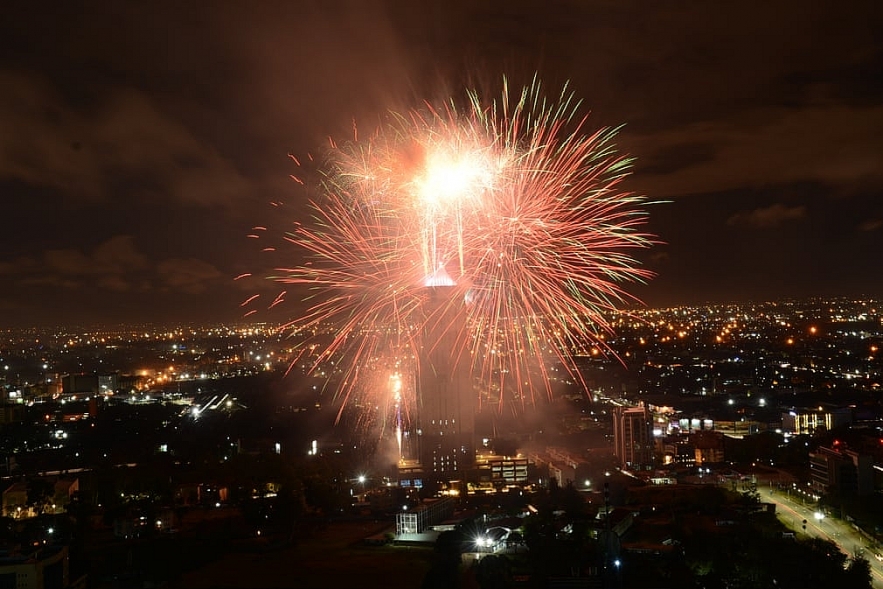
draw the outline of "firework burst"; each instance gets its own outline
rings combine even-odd
[[[633,300],[622,285],[650,278],[651,274],[638,266],[629,252],[652,245],[653,237],[640,231],[646,220],[643,198],[619,189],[631,161],[614,150],[615,128],[590,131],[572,92],[565,87],[557,97],[548,98],[536,82],[514,93],[505,83],[501,97],[486,102],[477,92],[468,92],[463,102],[452,101],[389,117],[389,123],[367,138],[333,146],[322,177],[320,196],[312,202],[313,218],[285,237],[311,258],[307,264],[282,269],[276,280],[308,289],[309,310],[289,325],[305,332],[335,325],[333,340],[315,357],[315,366],[331,361],[344,368],[343,405],[365,390],[359,385],[403,370],[403,363],[415,363],[426,327],[440,322],[455,342],[456,362],[466,362],[485,390],[496,389],[495,402],[530,402],[539,389],[551,394],[550,359],[579,379],[572,358],[593,347],[604,349],[603,334],[610,331],[603,314]],[[425,304],[428,291],[447,288],[444,308]],[[407,392],[398,387],[396,407],[399,417],[407,407]]]

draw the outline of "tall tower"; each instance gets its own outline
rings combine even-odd
[[[614,412],[614,451],[623,469],[632,470],[645,470],[653,468],[655,463],[654,456],[654,445],[652,433],[652,416],[647,408],[642,404],[636,407],[615,407]]]
[[[459,290],[451,286],[426,286],[427,297],[424,303],[424,309],[427,319],[423,329],[417,380],[417,402],[419,451],[421,466],[426,477],[434,475],[437,480],[459,478],[463,471],[474,464],[475,456],[474,428],[476,405],[471,375],[471,363],[468,357],[460,358],[459,353],[463,346],[458,344],[458,339],[463,337],[464,302],[457,298]]]

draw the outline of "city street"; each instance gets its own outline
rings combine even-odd
[[[873,587],[883,589],[883,563],[875,556],[881,553],[881,549],[873,545],[848,523],[837,518],[825,516],[821,517],[817,512],[817,506],[813,503],[805,503],[799,498],[785,491],[772,488],[767,484],[759,484],[757,488],[762,502],[775,503],[778,518],[798,535],[805,534],[810,537],[818,537],[833,542],[845,553],[851,557],[857,554],[862,556],[870,563]]]

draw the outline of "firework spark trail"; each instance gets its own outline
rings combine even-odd
[[[471,358],[473,371],[487,383],[498,374],[501,404],[508,374],[516,375],[511,386],[525,403],[535,394],[530,375],[539,373],[540,388],[551,394],[548,360],[556,357],[571,374],[580,378],[570,354],[595,346],[605,350],[603,335],[611,330],[602,315],[633,299],[621,285],[648,280],[652,273],[639,267],[628,251],[650,246],[655,238],[639,230],[646,221],[642,198],[618,188],[628,173],[631,161],[617,153],[612,142],[618,129],[589,131],[579,103],[565,85],[558,98],[547,98],[537,80],[516,94],[505,85],[501,98],[485,103],[477,92],[469,92],[462,110],[452,101],[391,117],[391,122],[366,139],[332,147],[330,167],[324,172],[321,198],[312,203],[314,217],[312,227],[300,226],[285,238],[311,256],[312,263],[282,270],[277,281],[309,287],[311,308],[290,324],[300,329],[338,325],[333,341],[316,359],[316,364],[346,355],[349,365],[343,396],[348,399],[360,368],[366,369],[388,354],[417,359],[421,327],[448,315],[445,308],[428,314],[422,303],[426,285],[451,285],[462,316],[458,355]]]
[[[474,304],[469,308],[470,324],[480,325],[471,338],[478,367],[487,379],[505,363],[514,368],[517,388],[526,385],[522,378],[529,361],[541,372],[544,388],[550,393],[550,377],[545,371],[549,349],[575,377],[579,376],[568,354],[587,340],[603,345],[599,334],[610,330],[602,314],[629,298],[620,283],[650,278],[649,272],[638,268],[624,250],[649,246],[651,238],[636,231],[646,218],[637,207],[643,200],[617,189],[630,162],[614,153],[611,142],[616,130],[604,129],[584,135],[585,118],[577,120],[570,132],[564,129],[573,122],[572,97],[564,91],[556,107],[541,102],[537,86],[526,88],[517,102],[505,100],[482,110],[478,95],[471,94],[473,111],[484,118],[485,128],[493,130],[497,145],[510,165],[504,169],[505,181],[483,205],[484,222],[468,235],[466,250],[479,253],[470,268]],[[495,351],[496,363],[485,362],[489,350]]]
[[[290,325],[301,330],[317,330],[333,321],[337,326],[334,338],[315,358],[314,367],[328,360],[347,358],[335,363],[344,367],[341,412],[362,381],[368,387],[378,388],[378,378],[371,374],[375,366],[386,367],[399,355],[410,356],[413,352],[406,348],[408,341],[401,327],[419,302],[412,289],[404,289],[402,284],[422,279],[421,268],[406,255],[407,248],[397,246],[402,231],[394,217],[379,208],[378,203],[362,202],[363,192],[351,193],[348,186],[354,183],[352,172],[338,171],[333,178],[335,198],[321,204],[314,203],[314,229],[302,226],[285,238],[310,252],[315,260],[312,265],[280,270],[284,273],[276,279],[282,282],[303,285],[310,289],[308,299],[314,306]]]

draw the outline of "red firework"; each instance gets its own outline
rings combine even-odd
[[[288,325],[304,332],[334,325],[334,339],[315,357],[315,367],[333,360],[344,369],[346,385],[340,389],[345,404],[368,372],[398,370],[404,362],[415,362],[425,328],[443,318],[460,362],[466,361],[487,394],[500,404],[513,397],[524,403],[539,389],[551,394],[550,358],[578,379],[573,357],[593,347],[605,348],[602,334],[611,331],[603,315],[633,300],[622,285],[649,279],[652,273],[639,267],[629,252],[652,245],[654,237],[640,230],[646,221],[645,198],[620,189],[631,161],[614,150],[615,129],[589,130],[579,104],[566,86],[556,98],[547,98],[536,80],[517,93],[505,86],[501,97],[486,103],[477,92],[469,92],[462,108],[453,101],[393,117],[368,139],[334,147],[319,196],[312,202],[313,222],[298,226],[286,239],[310,256],[310,263],[282,269],[276,280],[308,289],[309,310]],[[443,287],[451,294],[441,310],[424,304],[428,289]]]

